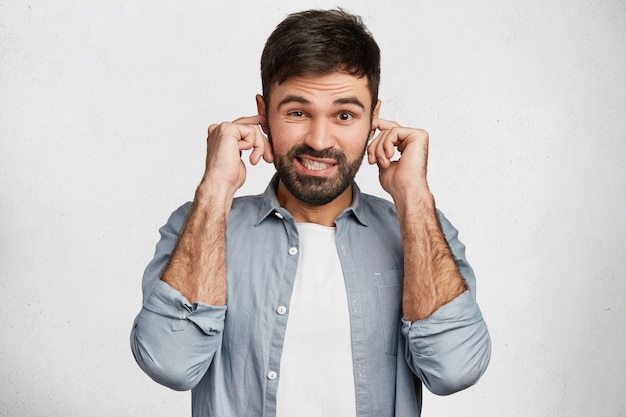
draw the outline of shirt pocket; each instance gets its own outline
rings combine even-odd
[[[378,272],[374,274],[377,283],[378,293],[378,297],[385,351],[388,354],[396,356],[397,354],[402,298],[402,270],[390,270],[388,271]]]

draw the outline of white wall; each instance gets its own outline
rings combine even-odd
[[[265,38],[288,12],[311,7],[334,7],[337,0],[301,2],[274,1],[184,2],[106,0],[24,1],[0,2],[0,410],[1,416],[189,416],[190,396],[158,386],[140,371],[129,352],[128,333],[141,301],[140,278],[158,237],[157,230],[174,208],[191,198],[203,170],[205,130],[210,123],[255,114],[254,96],[260,89],[258,61]],[[396,1],[346,0],[343,6],[362,15],[383,48],[382,117],[430,130],[431,136],[430,182],[441,208],[459,229],[478,277],[479,300],[495,344],[490,369],[478,385],[451,397],[425,396],[424,416],[623,416],[626,408],[626,303],[626,230],[626,4],[621,1]],[[273,168],[254,168],[242,192],[261,192]],[[365,165],[360,177],[364,189],[379,194],[375,169]]]

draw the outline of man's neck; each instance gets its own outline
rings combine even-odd
[[[311,205],[299,200],[290,193],[285,187],[283,183],[279,180],[276,192],[279,204],[289,212],[294,218],[297,223],[312,223],[330,227],[334,227],[336,217],[352,204],[352,186],[350,186],[340,195],[329,203],[322,205]]]

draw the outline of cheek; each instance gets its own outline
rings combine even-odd
[[[360,155],[363,153],[369,138],[369,128],[364,129],[361,128],[343,132],[344,134],[340,136],[340,143],[339,145],[346,154],[355,155]]]
[[[304,131],[301,126],[296,124],[272,123],[269,129],[269,134],[271,138],[274,151],[280,153],[291,148],[299,142],[304,135]]]

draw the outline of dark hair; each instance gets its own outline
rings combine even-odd
[[[375,40],[359,16],[350,14],[340,9],[334,10],[310,10],[291,14],[277,26],[266,42],[261,59],[261,75],[264,100],[268,106],[272,85],[281,84],[293,76],[324,75],[339,71],[358,77],[367,76],[372,100],[372,109],[378,99],[378,90],[380,79],[380,50]]]

